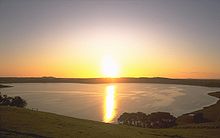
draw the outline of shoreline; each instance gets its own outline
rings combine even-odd
[[[207,123],[214,122],[220,122],[220,91],[218,91],[214,92],[208,93],[209,96],[212,96],[218,98],[217,102],[213,104],[208,106],[202,107],[202,109],[198,110],[188,113],[182,115],[178,117],[177,118],[177,124],[180,125],[197,124]],[[202,117],[204,120],[204,122],[197,123],[193,122],[193,116],[197,115],[195,114],[199,115],[198,114],[202,115]]]
[[[0,88],[7,88],[12,87],[14,86],[8,85],[6,85],[0,84]]]
[[[196,138],[206,137],[215,138],[219,138],[220,134],[219,132],[220,128],[207,129],[201,128],[172,128],[160,129],[144,128],[122,125],[105,123],[96,121],[75,118],[56,114],[52,113],[37,111],[32,111],[28,109],[12,107],[0,106],[0,118],[2,118],[2,122],[4,125],[0,127],[0,135],[4,137],[85,137],[85,138],[89,137],[93,138],[100,137],[110,138],[117,137],[125,138],[129,137],[133,137],[146,138],[146,137],[153,138],[159,138],[157,137],[164,138]]]
[[[216,102],[210,105],[201,107],[201,109],[197,109],[197,110],[191,112],[185,113],[179,116],[177,116],[177,124],[180,125],[178,124],[182,125],[191,124],[191,121],[190,123],[186,121],[185,123],[186,118],[190,118],[193,114],[194,115],[198,113],[200,113],[204,114],[205,119],[207,119],[207,121],[203,123],[212,122],[220,121],[220,91],[216,91],[214,92],[207,93],[207,95],[218,98]],[[3,88],[7,88],[12,87],[14,86],[0,84],[0,89]],[[218,116],[219,116],[219,118],[215,117]],[[182,84],[178,84],[176,85],[180,85]],[[198,85],[194,85],[192,86],[196,86]],[[68,116],[66,117],[70,117],[72,116]],[[159,83],[154,83],[157,84]],[[193,85],[188,85],[191,86]],[[49,111],[48,113],[50,113]]]
[[[220,89],[220,79],[177,79],[167,78],[157,77],[151,78],[143,77],[135,78],[131,77],[113,78],[64,78],[46,77],[0,77],[0,83],[4,84],[5,83],[73,83],[92,84],[97,84],[116,83],[148,83],[167,84],[174,84],[189,85],[196,86],[215,87],[219,87]]]

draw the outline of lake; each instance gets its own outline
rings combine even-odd
[[[67,83],[17,83],[13,84],[9,84],[15,87],[1,89],[2,94],[6,94],[10,96],[20,96],[26,100],[28,104],[27,108],[37,108],[38,110],[79,118],[113,123],[117,122],[117,118],[124,112],[143,112],[147,114],[157,111],[165,111],[169,112],[173,115],[178,116],[185,113],[190,112],[215,103],[218,99],[214,97],[207,95],[207,93],[216,91],[220,91],[220,88],[213,88],[197,86],[178,85],[170,84],[130,83],[102,84],[89,84]]]

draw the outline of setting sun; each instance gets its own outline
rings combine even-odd
[[[108,56],[109,57],[104,57],[102,63],[102,73],[104,77],[118,77],[119,73],[118,75],[119,71],[119,67],[117,63],[112,57]]]

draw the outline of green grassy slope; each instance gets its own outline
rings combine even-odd
[[[93,138],[102,137],[108,138],[112,137],[129,138],[161,138],[198,138],[202,137],[213,138],[220,138],[220,128],[212,129],[200,129],[196,128],[192,129],[177,128],[167,129],[157,129],[139,128],[133,127],[114,124],[108,124],[100,122],[79,119],[63,116],[45,112],[33,111],[26,109],[12,107],[8,107],[0,106],[0,136],[5,137],[81,137],[85,138],[90,137],[95,137]]]

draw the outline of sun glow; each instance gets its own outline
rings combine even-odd
[[[105,105],[104,108],[104,119],[103,121],[107,123],[109,123],[114,119],[115,115],[115,105],[116,107],[115,98],[115,86],[111,85],[109,86],[107,86],[106,89]]]
[[[109,77],[113,78],[114,77],[118,77],[119,69],[118,65],[115,60],[111,57],[104,57],[102,63],[102,72],[104,76],[105,77]]]

